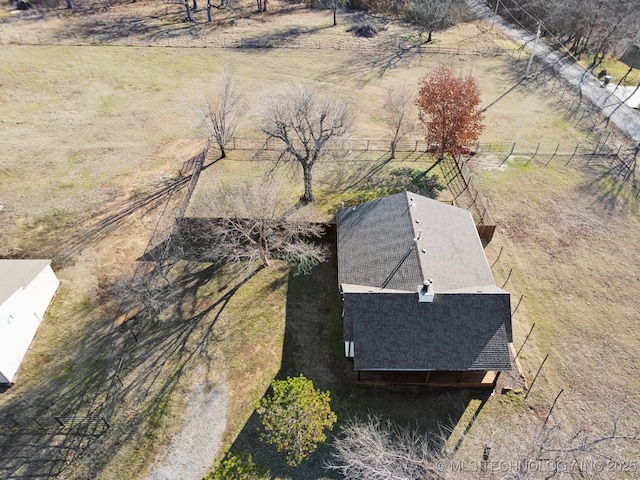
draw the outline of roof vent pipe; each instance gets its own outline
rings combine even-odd
[[[433,281],[431,277],[423,282],[422,286],[418,288],[419,301],[420,303],[427,302],[433,302],[434,298],[434,293],[432,285]]]

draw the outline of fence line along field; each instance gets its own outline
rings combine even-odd
[[[373,39],[356,38],[348,28],[365,16],[346,12],[332,28],[330,13],[273,3],[272,13],[256,16],[252,1],[221,13],[216,25],[182,23],[182,5],[139,2],[71,16],[50,12],[0,18],[0,257],[51,257],[62,285],[13,387],[0,395],[0,413],[52,418],[58,412],[63,425],[52,433],[9,428],[0,432],[0,444],[7,476],[60,474],[67,478],[144,478],[154,459],[161,457],[182,427],[191,398],[202,398],[195,385],[226,392],[225,447],[241,436],[254,404],[283,363],[293,370],[299,354],[282,353],[289,299],[299,297],[308,280],[291,277],[285,264],[260,272],[239,287],[232,273],[203,264],[177,263],[166,279],[172,303],[155,322],[124,325],[141,336],[119,376],[122,382],[110,427],[95,440],[67,427],[78,412],[89,412],[104,399],[104,386],[125,343],[122,331],[111,327],[121,310],[120,297],[163,214],[177,208],[186,183],[182,164],[202,151],[204,141],[195,109],[217,86],[226,64],[232,66],[248,108],[228,158],[204,169],[201,187],[212,173],[234,180],[245,174],[261,141],[258,121],[265,98],[288,82],[313,80],[326,95],[343,97],[352,103],[358,116],[347,161],[318,164],[319,206],[323,220],[343,204],[349,180],[386,174],[395,165],[425,169],[434,164],[418,131],[405,140],[392,163],[387,162],[390,137],[383,120],[386,90],[405,84],[415,91],[418,79],[441,63],[477,78],[487,127],[466,164],[498,228],[486,251],[497,282],[523,301],[514,316],[516,347],[537,323],[520,359],[531,376],[547,353],[550,357],[524,408],[500,395],[487,401],[478,418],[478,425],[496,425],[526,434],[561,387],[565,390],[556,411],[572,425],[601,431],[609,427],[604,410],[614,401],[627,409],[619,415],[629,427],[637,415],[637,335],[630,329],[640,305],[633,295],[640,287],[630,267],[638,263],[637,189],[633,190],[634,166],[626,144],[585,104],[544,80],[520,81],[524,58],[518,61],[512,42],[478,22],[464,23],[434,35],[433,45],[425,46],[420,31],[394,20],[371,18],[383,27]],[[382,409],[391,401],[383,393],[361,392],[348,381],[334,386],[341,413],[373,404]],[[441,397],[412,396],[403,414],[419,417]],[[291,184],[292,203],[299,197],[300,178],[276,173]],[[473,456],[480,441],[471,425],[465,444]],[[318,312],[308,312],[310,328],[320,327],[325,320]],[[331,268],[323,264],[320,278],[333,278]],[[61,459],[62,470],[50,469],[52,457]],[[192,208],[204,208],[195,189]],[[317,478],[328,474],[320,468],[308,474]],[[444,191],[443,200],[457,195]],[[317,352],[333,352],[328,345]]]

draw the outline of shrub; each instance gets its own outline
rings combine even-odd
[[[285,380],[276,380],[271,383],[272,395],[263,397],[259,402],[256,410],[259,415],[263,427],[260,431],[261,436],[267,443],[275,445],[278,451],[286,452],[287,463],[292,466],[297,466],[316,450],[318,444],[326,440],[325,429],[332,429],[337,417],[330,407],[330,393],[317,390],[314,386],[312,381],[301,375],[293,378],[289,377]]]
[[[379,32],[379,28],[372,22],[368,20],[364,20],[355,24],[348,29],[349,32],[353,32],[355,36],[370,38],[374,36]]]
[[[257,464],[253,461],[251,454],[239,455],[228,452],[222,460],[213,471],[203,478],[203,480],[271,480],[270,470],[261,471]]]

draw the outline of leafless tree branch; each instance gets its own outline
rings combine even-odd
[[[288,85],[278,94],[273,96],[267,104],[262,119],[262,130],[267,136],[265,146],[273,138],[282,145],[274,162],[277,165],[290,161],[297,162],[303,168],[305,195],[300,199],[306,204],[314,201],[312,186],[312,169],[316,162],[324,157],[329,143],[348,134],[354,124],[354,116],[352,108],[347,102],[337,99],[321,99],[314,85],[297,83]]]
[[[201,120],[201,125],[204,129],[208,137],[217,144],[221,151],[221,158],[226,158],[226,147],[231,140],[239,123],[245,112],[245,106],[241,95],[237,90],[237,83],[234,77],[232,68],[227,64],[224,69],[222,80],[222,87],[219,92],[206,98],[203,108],[196,110]]]

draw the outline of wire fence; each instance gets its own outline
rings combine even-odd
[[[133,276],[132,283],[141,281],[147,284],[153,283],[157,277],[162,274],[170,249],[177,218],[181,218],[184,214],[197,183],[207,157],[209,149],[208,144],[200,153],[185,162],[180,172],[179,178],[188,181],[181,200],[176,208],[165,208],[160,217],[147,245],[145,252],[147,262],[140,262]],[[124,384],[122,379],[129,366],[129,350],[134,347],[138,340],[135,329],[129,327],[125,345],[121,348],[122,354],[118,359],[117,365],[111,376],[111,384],[104,402],[100,408],[101,415],[107,419],[112,418],[118,399],[120,389]],[[120,314],[126,315],[129,306],[121,306]],[[169,200],[165,206],[170,205]]]
[[[0,415],[0,432],[11,437],[19,431],[49,433],[52,437],[51,444],[46,447],[57,449],[58,457],[49,457],[47,471],[59,474],[89,445],[98,437],[111,427],[111,422],[123,385],[123,379],[129,367],[130,353],[138,341],[135,331],[129,327],[126,337],[117,344],[118,348],[112,351],[111,360],[106,364],[111,365],[102,375],[105,380],[96,387],[91,405],[73,415],[49,413],[40,415],[31,415],[15,413],[4,413]],[[208,151],[208,145],[202,152],[185,162],[167,197],[165,205],[148,243],[147,250],[155,249],[158,254],[153,263],[138,262],[133,278],[152,282],[156,271],[161,267],[170,246],[171,233],[175,225],[175,217],[183,215],[206,159]],[[20,466],[12,462],[0,462],[0,477],[4,478],[11,477]],[[180,202],[171,201],[173,195],[184,188],[184,193]],[[48,407],[49,411],[64,410],[66,405],[53,405]],[[63,449],[56,447],[59,441],[68,446]],[[128,307],[122,304],[120,310],[122,314]],[[63,440],[68,436],[70,440]]]
[[[401,39],[396,42],[375,43],[355,37],[320,39],[304,36],[284,38],[245,38],[229,35],[222,35],[214,29],[194,27],[187,35],[182,31],[165,30],[146,36],[135,36],[135,34],[123,34],[115,36],[111,33],[95,34],[88,32],[77,34],[72,31],[59,33],[0,30],[0,45],[102,47],[111,46],[183,48],[205,48],[257,50],[266,49],[293,49],[353,51],[427,55],[431,56],[440,55],[455,56],[466,55],[487,57],[508,55],[512,56],[517,54],[517,49],[506,50],[496,47],[441,46]]]
[[[480,142],[462,159],[446,159],[441,165],[444,177],[457,205],[472,211],[481,238],[491,238],[496,227],[485,199],[469,168],[469,162],[478,161],[483,156],[495,156],[500,164],[516,156],[526,156],[528,163],[539,157],[535,165],[549,166],[554,159],[564,166],[580,161],[590,163],[599,161],[610,167],[620,179],[627,179],[635,170],[636,151],[612,140],[598,144],[554,145],[541,143],[536,146],[511,142]],[[62,415],[50,414],[34,416],[15,414],[0,414],[0,428],[7,432],[14,432],[21,429],[53,432],[54,436],[69,435],[83,439],[82,445],[90,445],[88,438],[98,437],[109,428],[124,385],[124,379],[130,367],[131,354],[139,340],[135,328],[128,328],[124,331],[124,337],[118,349],[114,350],[110,368],[104,374],[105,386],[96,397],[97,405],[75,415]],[[181,199],[171,203],[167,201],[148,243],[147,252],[155,251],[149,262],[139,262],[133,278],[150,283],[154,281],[154,276],[160,274],[171,247],[171,238],[177,223],[176,219],[184,215],[207,158],[209,148],[207,145],[202,152],[185,162],[179,176],[174,182],[175,188],[173,192],[183,191]],[[389,152],[389,142],[378,139],[361,139],[355,138],[343,143],[341,147],[357,154],[368,151]],[[275,145],[265,145],[261,139],[237,137],[232,140],[229,151],[278,151]],[[419,158],[433,150],[433,146],[419,139],[406,139],[399,145],[396,153],[409,152]],[[70,456],[61,460],[63,466],[69,464],[69,458],[76,458],[79,451],[77,447]],[[129,305],[121,305],[121,313],[126,313]],[[633,187],[638,197],[638,187],[634,182]],[[433,156],[428,156],[428,161],[433,164]]]

